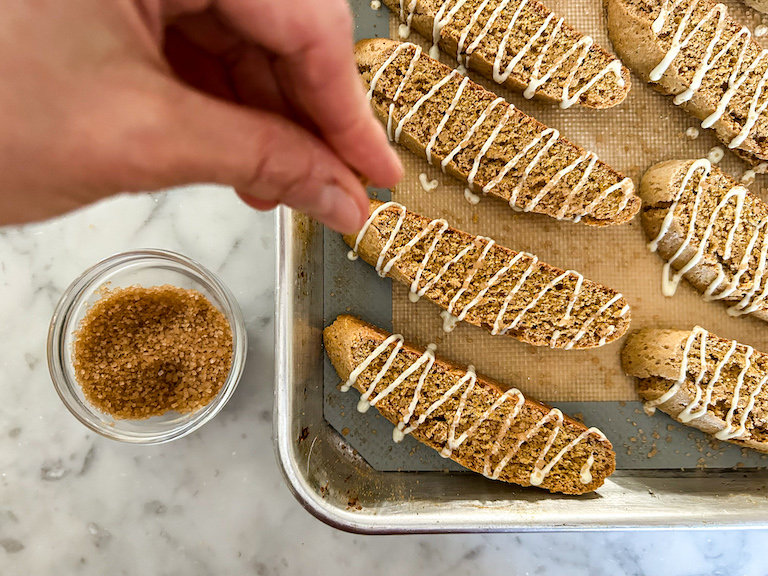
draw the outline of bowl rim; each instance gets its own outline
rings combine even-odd
[[[242,312],[235,296],[217,275],[198,262],[182,254],[170,250],[151,248],[142,248],[118,252],[104,258],[88,268],[70,283],[58,301],[50,322],[47,341],[47,356],[49,372],[55,389],[62,402],[78,421],[91,430],[107,438],[131,444],[152,445],[164,443],[183,437],[198,429],[213,418],[227,403],[236,389],[243,372],[247,351],[247,333]],[[165,262],[174,265],[175,269],[185,273],[208,290],[213,296],[213,304],[225,315],[231,327],[233,344],[232,365],[219,393],[206,405],[175,426],[159,432],[126,431],[107,425],[97,416],[101,412],[88,403],[80,400],[74,390],[81,386],[75,379],[71,378],[65,367],[71,362],[71,353],[66,343],[66,336],[77,328],[73,325],[75,311],[80,308],[84,295],[90,295],[103,284],[107,275],[144,261],[151,263]]]

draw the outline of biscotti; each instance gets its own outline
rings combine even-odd
[[[768,378],[768,355],[735,341],[720,338],[698,326],[691,331],[646,329],[630,336],[622,355],[623,367],[627,374],[639,378],[639,390],[649,412],[657,407],[679,421],[713,435],[717,438],[752,448],[762,452],[768,452],[768,389],[764,386]]]
[[[459,73],[422,53],[420,48],[412,44],[377,39],[358,42],[356,49],[358,67],[369,90],[368,94],[375,112],[386,125],[389,137],[475,190],[503,199],[515,210],[544,214],[559,219],[581,221],[590,225],[604,226],[627,222],[638,212],[640,203],[631,180],[614,171],[600,161],[594,153],[585,151],[560,137],[558,131],[546,127]]]
[[[719,139],[741,157],[755,164],[768,158],[768,117],[766,110],[765,82],[768,78],[768,60],[760,45],[753,40],[750,31],[730,18],[724,5],[705,0],[606,0],[609,34],[615,48],[626,64],[637,74],[662,93],[675,96],[674,102],[702,121],[702,128],[712,128]]]
[[[630,74],[617,58],[557,17],[543,3],[534,0],[383,0],[404,24],[401,36],[407,36],[411,26],[434,45],[429,55],[437,59],[437,47],[456,57],[459,63],[510,89],[522,92],[526,98],[535,97],[560,103],[561,107],[567,108],[576,103],[592,108],[609,108],[622,102],[630,89]]]
[[[444,308],[444,328],[449,332],[458,320],[482,327],[494,334],[505,334],[532,345],[566,349],[582,349],[598,347],[620,338],[630,324],[630,308],[621,294],[590,281],[577,272],[560,270],[541,262],[533,255],[508,249],[483,236],[475,236],[450,228],[444,219],[431,220],[409,211],[396,202],[383,203],[371,200],[369,218],[357,236],[344,236],[352,250],[349,255],[353,260],[359,254],[364,261],[374,266],[381,276],[389,276],[409,286],[412,302],[424,297]]]
[[[640,190],[644,205],[642,223],[650,242],[650,249],[658,252],[665,261],[662,278],[662,289],[665,295],[672,296],[683,276],[708,300],[719,300],[731,304],[727,312],[734,316],[749,314],[768,321],[768,274],[765,269],[768,252],[768,206],[706,159],[695,160],[662,162],[649,169],[643,177]]]
[[[401,335],[393,335],[350,316],[341,316],[323,332],[325,347],[333,365],[343,381],[342,392],[353,386],[362,393],[357,409],[364,412],[372,405],[394,425],[393,438],[398,441],[408,434],[464,466],[487,477],[526,486],[534,485],[553,492],[580,494],[597,489],[615,469],[615,456],[610,443],[597,428],[588,428],[566,416],[559,410],[525,398],[519,390],[508,388],[477,374],[472,366],[465,368],[435,357],[435,345],[429,345],[426,349],[406,344]]]

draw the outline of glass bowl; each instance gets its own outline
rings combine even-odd
[[[110,439],[137,444],[159,444],[185,436],[212,419],[223,407],[232,395],[242,374],[247,350],[247,337],[243,316],[235,297],[215,275],[193,260],[173,252],[155,249],[143,249],[115,254],[101,261],[87,270],[66,289],[59,302],[52,318],[48,335],[47,354],[49,369],[56,391],[66,406],[78,420],[92,430]],[[99,290],[106,284],[112,289],[137,285],[148,287],[168,284],[186,289],[196,289],[224,314],[230,325],[233,337],[232,364],[228,375],[216,397],[205,406],[191,413],[168,412],[162,415],[139,420],[116,419],[98,410],[87,401],[76,379],[72,359],[73,332],[77,330],[89,306],[101,297]]]

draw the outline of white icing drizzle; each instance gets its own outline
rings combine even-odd
[[[426,173],[419,173],[419,181],[422,188],[425,192],[430,192],[438,187],[439,183],[436,179],[430,180],[429,179]]]
[[[348,254],[349,259],[356,259],[360,243],[374,220],[385,210],[391,207],[398,211],[398,218],[378,257],[375,268],[381,277],[389,273],[394,264],[426,237],[434,232],[433,237],[418,267],[410,287],[409,299],[414,303],[436,285],[447,271],[472,251],[474,260],[461,285],[451,299],[446,310],[441,313],[444,331],[451,332],[459,321],[463,321],[470,310],[482,302],[486,294],[501,281],[512,268],[521,263],[526,266],[516,284],[506,295],[495,318],[491,332],[494,335],[506,333],[517,328],[524,318],[547,293],[570,277],[576,279],[567,304],[559,323],[564,329],[572,319],[571,313],[581,293],[584,277],[577,272],[570,270],[562,272],[540,289],[515,317],[511,322],[504,324],[507,309],[516,295],[528,279],[539,267],[538,257],[524,252],[515,253],[491,278],[483,283],[473,298],[458,311],[456,307],[461,298],[473,285],[475,277],[482,268],[487,256],[495,244],[494,240],[481,236],[477,236],[439,269],[435,276],[419,288],[422,276],[437,250],[437,246],[448,228],[447,222],[442,219],[432,220],[404,245],[396,250],[391,250],[407,216],[407,209],[397,202],[388,202],[380,205],[373,211],[358,234],[353,248]],[[597,311],[579,325],[575,334],[563,347],[570,349],[579,342],[591,325],[602,317],[618,301],[622,298],[622,294],[615,294],[599,307]],[[560,330],[550,341],[550,346],[554,348],[560,336]],[[620,319],[630,310],[626,304],[619,313]],[[615,329],[600,339],[601,346]]]
[[[550,452],[564,424],[563,413],[554,407],[523,434],[518,434],[515,443],[492,469],[491,458],[499,454],[502,443],[525,403],[525,396],[513,387],[502,394],[477,418],[463,432],[458,433],[460,423],[470,397],[476,389],[477,377],[474,367],[470,365],[463,376],[435,401],[427,406],[419,416],[413,421],[427,378],[435,363],[435,344],[430,344],[420,357],[394,378],[390,384],[374,395],[377,385],[385,378],[405,344],[401,334],[393,334],[388,337],[369,354],[351,373],[348,380],[340,387],[343,392],[348,391],[374,360],[387,353],[383,366],[375,375],[361,396],[357,409],[363,413],[393,392],[413,375],[421,371],[411,399],[404,414],[393,430],[393,441],[399,442],[425,422],[427,418],[449,400],[461,392],[455,412],[450,420],[446,442],[439,453],[447,459],[490,418],[503,405],[514,400],[514,405],[508,410],[503,424],[493,443],[484,456],[483,475],[496,480],[525,443],[537,436],[545,425],[552,424],[552,429],[532,468],[529,479],[532,485],[540,486],[554,467],[569,452],[591,435],[596,436],[600,441],[607,439],[598,428],[590,428],[582,432],[551,457]],[[580,483],[586,485],[592,482],[591,468],[594,462],[594,451],[588,457],[579,474]]]
[[[458,318],[449,313],[449,312],[445,310],[440,313],[440,315],[443,320],[443,327],[444,332],[448,333],[452,332],[455,328],[458,322]]]
[[[582,67],[594,42],[590,36],[583,36],[577,41],[557,59],[550,63],[546,70],[542,70],[542,64],[557,40],[562,37],[562,28],[564,20],[560,17],[546,36],[545,44],[537,48],[538,56],[534,63],[524,94],[525,98],[532,98],[543,85],[552,80],[557,71],[577,53],[576,61],[571,64],[561,92],[560,102],[561,108],[568,108],[577,102],[583,94],[589,90],[607,74],[613,73],[619,86],[624,86],[621,61],[615,59],[588,79],[582,86],[572,93],[577,74]],[[493,66],[493,79],[498,83],[502,84],[507,81],[514,69],[528,53],[532,52],[537,42],[546,32],[554,20],[554,15],[550,13],[539,28],[528,39],[525,45],[516,54],[507,54],[507,45],[512,34],[517,34],[519,27],[515,25],[529,0],[521,0],[518,5],[496,49]],[[494,26],[499,16],[505,12],[512,0],[503,0],[496,6],[481,30],[472,40],[468,47],[464,48],[471,32],[489,4],[489,0],[483,0],[472,13],[467,24],[461,31],[455,56],[459,63],[468,64],[473,53]],[[467,0],[445,0],[434,18],[430,56],[436,59],[439,54],[437,46],[443,30],[465,4]],[[507,56],[511,59],[502,70],[503,61]],[[405,16],[401,8],[401,20]]]
[[[627,178],[601,191],[582,209],[569,215],[569,207],[588,181],[598,161],[598,157],[592,152],[585,153],[556,173],[536,195],[524,203],[519,202],[520,191],[524,188],[532,172],[548,155],[550,150],[559,141],[560,135],[557,129],[546,128],[531,138],[522,148],[482,189],[483,194],[487,194],[502,182],[506,175],[534,150],[539,149],[528,162],[510,194],[509,205],[516,210],[531,212],[572,172],[581,169],[582,174],[570,190],[555,217],[559,220],[572,220],[576,222],[591,212],[611,195],[618,192],[621,196],[616,214],[620,214],[626,207],[633,194],[633,182]],[[393,132],[394,114],[397,100],[409,79],[421,54],[421,48],[407,42],[398,46],[373,75],[367,97],[371,100],[376,86],[383,73],[394,61],[402,50],[412,46],[414,51],[407,70],[401,81],[389,106],[387,120],[387,133],[390,141],[399,142],[404,128],[424,104],[454,78],[462,78],[450,102],[424,151],[428,162],[433,163],[433,149],[453,113],[460,102],[469,80],[456,69],[436,83],[409,108],[398,122]],[[515,112],[515,106],[508,103],[507,109],[498,121],[474,158],[467,180],[471,192],[475,192],[475,180],[487,153]],[[506,100],[497,97],[481,113],[460,141],[439,163],[444,173],[449,163],[466,147],[495,108]],[[442,8],[449,6],[447,1]]]
[[[597,310],[587,321],[583,323],[577,334],[573,338],[565,347],[566,350],[571,349],[575,343],[577,343],[584,335],[588,327],[598,318],[602,316],[609,307],[622,298],[622,294],[617,294],[612,298],[610,299]],[[605,338],[616,329],[611,325],[609,334],[601,339],[601,345],[605,343]]]
[[[689,378],[689,368],[691,352],[698,347],[699,361],[699,368],[693,380],[695,388],[694,397],[676,417],[682,422],[688,423],[704,416],[712,404],[712,398],[715,386],[718,382],[725,367],[732,360],[739,345],[736,341],[730,341],[729,346],[722,359],[710,368],[707,359],[708,355],[707,348],[709,333],[701,327],[695,326],[684,343],[680,369],[678,378],[668,391],[655,400],[646,401],[645,406],[652,412],[655,408],[671,399]],[[768,374],[762,377],[750,394],[747,402],[739,417],[738,424],[734,426],[733,420],[738,407],[745,378],[753,364],[752,359],[755,351],[752,346],[742,346],[744,350],[744,361],[730,397],[730,406],[725,418],[725,427],[714,435],[722,441],[740,437],[747,433],[746,423],[754,407],[756,398],[768,380]],[[704,379],[709,373],[709,378],[703,388]],[[698,339],[698,346],[694,345]]]
[[[747,350],[745,354],[745,363],[743,368],[740,372],[734,389],[732,403],[725,420],[726,426],[723,430],[719,431],[715,435],[718,439],[727,440],[739,436],[744,433],[745,429],[742,422],[740,426],[736,427],[733,426],[733,417],[739,401],[741,389],[744,383],[744,378],[751,365],[751,360],[754,350],[751,346],[747,346]],[[711,392],[707,397],[711,398]]]
[[[408,43],[401,43],[393,52],[376,72],[372,78],[369,89],[367,93],[367,98],[369,102],[372,100],[373,94],[376,86],[381,76],[393,61],[394,61],[401,51],[409,47],[414,47],[414,53],[405,74],[402,79],[394,95],[389,107],[386,128],[388,137],[390,141],[395,140],[395,136],[392,131],[392,124],[396,103],[401,93],[411,76],[422,53],[421,47]],[[399,132],[397,136],[397,141],[399,141]]]
[[[474,205],[478,204],[480,200],[480,196],[473,193],[470,188],[464,188],[464,197],[470,204]]]
[[[646,409],[646,413],[651,414],[654,412],[656,407],[666,402],[675,395],[686,379],[689,360],[689,355],[694,341],[701,333],[706,340],[707,332],[699,326],[695,326],[686,340],[684,346],[679,375],[677,380],[670,389],[655,400],[649,400],[644,403]],[[706,371],[706,363],[702,361],[702,366],[700,372],[700,376]],[[702,341],[702,350],[705,348],[705,340]],[[702,360],[704,357],[702,352]]]
[[[721,3],[713,5],[684,38],[683,35],[689,26],[694,11],[699,0],[664,0],[660,13],[651,26],[652,32],[658,36],[662,32],[670,14],[684,2],[688,3],[673,35],[670,48],[659,63],[650,73],[650,81],[659,82],[675,59],[711,21],[716,20],[712,36],[695,70],[689,86],[675,97],[674,101],[677,106],[690,100],[699,89],[706,74],[733,49],[740,45],[736,64],[732,69],[728,82],[728,87],[721,96],[713,112],[700,124],[704,128],[710,128],[724,115],[730,102],[745,82],[756,70],[758,66],[768,55],[768,50],[762,50],[745,69],[747,49],[751,44],[751,33],[745,26],[731,37],[718,52],[714,53],[715,46],[720,42],[723,32],[728,27],[727,8]],[[754,86],[751,93],[744,94],[745,98],[750,101],[749,110],[739,132],[728,144],[731,149],[739,147],[750,135],[758,119],[768,106],[768,99],[764,98],[759,105],[768,77],[767,69]],[[698,57],[692,52],[687,52],[686,57]]]
[[[429,53],[430,57],[437,59],[439,56],[439,50],[437,45],[443,28],[446,25],[452,20],[455,15],[463,6],[467,0],[455,0],[454,6],[450,9],[446,16],[446,11],[451,3],[451,0],[446,0],[442,5],[435,16],[433,23],[432,46]]]
[[[707,157],[710,162],[714,164],[718,164],[722,160],[724,156],[724,150],[718,146],[714,146],[709,152]]]
[[[460,151],[464,149],[471,140],[478,129],[497,105],[505,101],[504,99],[499,97],[490,103],[473,124],[457,146],[452,149],[441,162],[441,168],[444,173],[446,172],[446,167]]]
[[[465,77],[461,82],[448,108],[444,114],[437,128],[431,138],[425,150],[427,161],[433,165],[431,151],[438,138],[456,107],[466,86],[469,82],[469,78]],[[456,70],[457,75],[461,73]]]
[[[739,184],[726,192],[708,217],[707,224],[700,236],[696,232],[696,222],[701,210],[703,191],[702,186],[711,173],[711,162],[707,159],[698,159],[691,164],[668,208],[656,238],[649,243],[649,249],[656,252],[659,243],[669,231],[677,208],[686,190],[689,186],[695,186],[693,205],[689,209],[689,220],[684,239],[677,250],[663,266],[662,291],[665,296],[672,296],[684,275],[693,269],[702,261],[711,241],[716,225],[726,226],[720,215],[724,208],[735,201],[733,216],[721,257],[725,260],[731,259],[736,232],[746,232],[747,227],[754,227],[735,272],[730,274],[731,278],[726,282],[726,270],[722,263],[718,263],[718,274],[702,293],[706,300],[718,300],[728,298],[741,287],[743,276],[750,270],[750,262],[760,241],[760,250],[753,278],[745,280],[748,289],[742,299],[728,308],[728,312],[732,317],[750,313],[762,308],[768,295],[768,275],[766,269],[768,258],[768,219],[764,219],[754,226],[743,219],[743,209],[748,190]],[[693,244],[695,238],[699,245],[686,263],[681,262],[678,270],[672,273],[672,267]]]
[[[446,84],[456,77],[461,75],[454,69],[450,74],[444,77],[430,88],[430,90],[425,94],[412,106],[398,123],[394,135],[394,141],[399,143],[403,127],[416,113],[423,104],[433,96]]]
[[[594,455],[590,454],[590,455],[585,463],[582,467],[580,473],[580,481],[585,485],[589,484],[592,480],[591,468],[594,463]]]
[[[503,127],[507,124],[515,109],[514,105],[510,104],[509,105],[501,119],[494,128],[490,135],[481,148],[479,152],[474,159],[472,167],[467,177],[467,181],[469,185],[470,189],[474,190],[474,179],[480,167],[480,163],[485,155],[493,144],[500,133]]]
[[[400,39],[406,39],[410,34],[411,24],[418,0],[411,0],[407,8],[408,11],[406,15],[405,0],[399,0],[399,7],[400,9],[399,16],[402,23],[399,27],[398,31]]]

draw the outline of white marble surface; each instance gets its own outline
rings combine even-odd
[[[768,533],[731,531],[562,534],[433,535],[377,537],[349,535],[325,526],[304,511],[284,486],[273,455],[271,421],[273,374],[273,215],[253,213],[225,188],[197,187],[161,195],[118,198],[54,222],[16,230],[0,230],[0,572],[1,576],[62,574],[111,575],[308,574],[478,574],[597,576],[764,576],[768,571],[762,556]],[[61,292],[83,269],[112,252],[139,247],[161,247],[186,253],[218,273],[237,295],[249,326],[250,348],[246,374],[232,401],[215,420],[190,437],[160,447],[134,447],[111,442],[86,431],[62,406],[51,385],[45,360],[45,341],[50,316]]]

